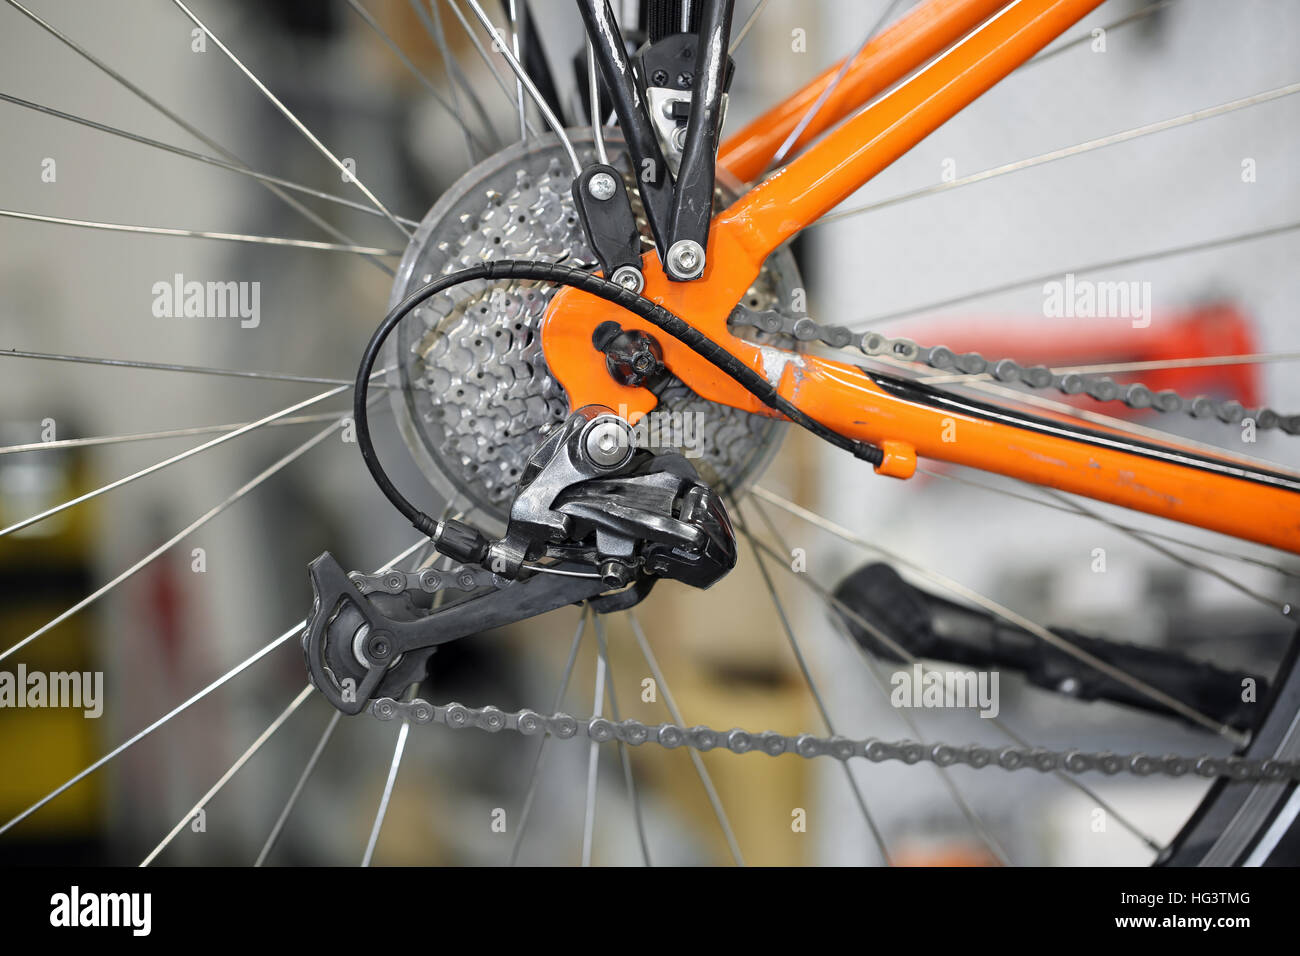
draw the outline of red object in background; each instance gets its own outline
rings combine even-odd
[[[1148,327],[1134,329],[1126,319],[1077,321],[1068,319],[961,316],[949,319],[907,323],[906,335],[926,345],[942,344],[958,352],[977,351],[989,359],[1012,358],[1024,364],[1042,364],[1052,367],[1167,360],[1249,354],[1259,351],[1251,319],[1231,303],[1218,303],[1180,311],[1154,314]],[[1250,363],[1177,369],[1155,369],[1112,374],[1118,382],[1140,381],[1157,391],[1170,388],[1187,397],[1204,394],[1218,398],[1235,399],[1250,409],[1264,404],[1260,365]],[[1115,414],[1132,411],[1115,405]],[[1096,404],[1085,400],[1077,404]]]
[[[157,654],[168,677],[174,679],[179,677],[185,642],[184,621],[189,599],[178,574],[177,561],[164,559],[151,563],[142,576],[141,589],[144,597],[141,612],[145,625],[145,633],[153,651]]]

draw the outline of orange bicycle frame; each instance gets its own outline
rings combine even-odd
[[[1225,455],[1212,457],[1173,442],[1140,441],[1118,430],[1086,429],[1060,417],[1042,418],[952,395],[841,362],[746,342],[730,332],[726,321],[774,250],[831,209],[1096,7],[1103,0],[927,0],[865,47],[803,135],[804,140],[830,132],[713,218],[703,277],[693,282],[669,282],[653,253],[644,257],[645,296],[691,324],[776,385],[781,395],[822,424],[846,436],[877,445],[886,453],[876,471],[903,479],[915,472],[917,456],[966,465],[1300,553],[1300,475],[1267,471]],[[607,319],[654,335],[658,330],[605,301],[567,287],[551,299],[541,340],[550,370],[567,391],[572,408],[601,403],[634,422],[653,409],[658,399],[646,388],[623,386],[611,378],[591,339],[594,328]],[[719,162],[748,179],[760,173],[803,114],[839,71],[834,67],[810,86],[760,118],[721,148]],[[761,415],[775,413],[726,374],[676,339],[661,341],[666,366],[699,396]],[[893,87],[831,130],[831,124],[889,86]]]

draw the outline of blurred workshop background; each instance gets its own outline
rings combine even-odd
[[[796,244],[813,317],[863,328],[886,316],[891,334],[1056,364],[1297,348],[1295,232],[1179,255],[1149,254],[1289,222],[1300,209],[1300,101],[1287,99],[811,228]],[[93,720],[72,709],[0,709],[0,827],[300,621],[312,600],[305,565],[328,548],[349,568],[375,569],[415,542],[339,431],[189,533],[179,534],[351,405],[346,390],[279,424],[245,433],[0,539],[0,646],[58,624],[0,662],[0,669],[104,671],[104,714]],[[74,3],[0,3],[0,208],[48,217],[403,248],[385,220],[297,195],[317,223],[250,178],[14,102],[23,100],[358,200],[358,192],[175,5],[139,0]],[[390,295],[390,278],[365,255],[111,231],[0,216],[0,349],[348,379]],[[971,479],[1042,499],[1023,487],[950,469],[894,483],[800,434],[790,434],[762,485],[1038,620],[1244,666],[1278,659],[1290,635],[1286,621],[1221,578],[1174,560],[1099,522],[948,479]],[[1167,841],[1204,793],[1204,782],[1101,779],[1085,794],[1048,775],[853,764],[850,776],[831,762],[711,753],[701,757],[748,864],[879,863],[860,798],[898,863],[1148,864],[1154,852],[1133,830]],[[515,110],[447,1],[194,0],[190,7],[268,88],[396,212],[417,221],[468,166],[467,139],[430,86],[495,150],[519,138]],[[1300,59],[1300,7],[1294,3],[1112,0],[1060,40],[1084,39],[1009,78],[845,203],[851,209],[1034,155],[1291,83]],[[999,733],[969,712],[897,711],[860,655],[789,566],[769,564],[770,585],[746,546],[738,570],[709,593],[662,585],[638,613],[667,685],[689,724],[826,733],[769,591],[773,586],[841,735],[999,743]],[[0,353],[0,524],[5,527],[228,432],[202,428],[250,422],[332,386],[47,360]],[[304,664],[292,639],[0,836],[0,862],[137,863],[162,840],[303,688]],[[377,864],[501,864],[511,856],[538,741],[433,727],[412,731],[372,860]],[[369,840],[399,730],[365,716],[341,720],[268,863],[359,863]],[[731,133],[861,44],[886,1],[770,0],[739,49],[725,132]],[[160,864],[249,864],[256,859],[332,714],[314,697],[293,716],[158,857]],[[439,701],[549,709],[579,617],[574,608],[440,650],[431,689]],[[1167,719],[1053,694],[1003,674],[1000,716],[1035,745],[1221,753],[1225,745]],[[689,753],[641,747],[630,754],[654,863],[728,863],[733,855]],[[580,861],[588,756],[584,744],[549,745],[519,862],[572,864]],[[1045,317],[1042,279],[1128,258],[1090,277],[1151,283],[1153,326]],[[876,557],[767,505],[771,529],[752,502],[740,516],[824,588]],[[179,277],[260,284],[259,322],[159,317],[154,286]],[[600,753],[594,861],[634,866],[642,857],[622,765],[613,749]],[[580,104],[573,65],[583,38],[568,0],[517,0],[537,30],[563,104]],[[609,621],[610,670],[622,715],[666,721],[665,686],[643,699],[649,667],[625,618]],[[1178,383],[1300,411],[1300,382],[1285,362],[1207,371]],[[1269,432],[1243,448],[1238,429],[1186,421],[1181,433],[1296,467],[1295,441]],[[1195,560],[1272,599],[1287,600],[1286,581],[1271,571],[1195,552]],[[563,709],[590,712],[597,645],[589,627]],[[402,485],[420,482],[385,411],[378,437]],[[32,450],[27,444],[186,430],[173,436]],[[1223,540],[1139,517],[1125,520],[1219,549]],[[426,26],[438,15],[460,84]],[[1097,828],[1099,805],[1123,814]],[[1147,13],[1098,36],[1093,28]],[[756,2],[737,0],[737,25]],[[500,24],[504,5],[483,1]]]

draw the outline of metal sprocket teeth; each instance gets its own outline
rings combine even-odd
[[[400,382],[411,387],[395,391],[394,402],[403,433],[425,473],[443,493],[469,503],[469,515],[489,525],[503,523],[520,474],[545,425],[562,421],[570,410],[563,388],[549,373],[541,347],[540,327],[555,288],[521,281],[468,282],[418,308],[394,335]],[[595,269],[570,193],[572,174],[555,142],[543,141],[513,147],[473,169],[442,198],[426,218],[405,257],[393,293],[394,303],[431,279],[495,259],[545,260]],[[742,487],[768,459],[783,428],[771,420],[704,401],[678,382],[663,390],[658,411],[693,425],[668,437],[689,438],[695,447],[681,448],[721,492]],[[799,280],[791,255],[784,251],[772,258],[746,301],[773,309],[788,301]],[[613,164],[628,168],[615,142]],[[592,150],[575,135],[580,153]],[[632,189],[639,223],[644,218]]]

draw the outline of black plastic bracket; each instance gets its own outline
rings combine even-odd
[[[621,173],[612,166],[593,164],[585,168],[574,181],[572,189],[576,209],[593,250],[601,264],[605,277],[613,280],[617,269],[631,267],[641,271],[641,236],[636,223],[631,204]]]

